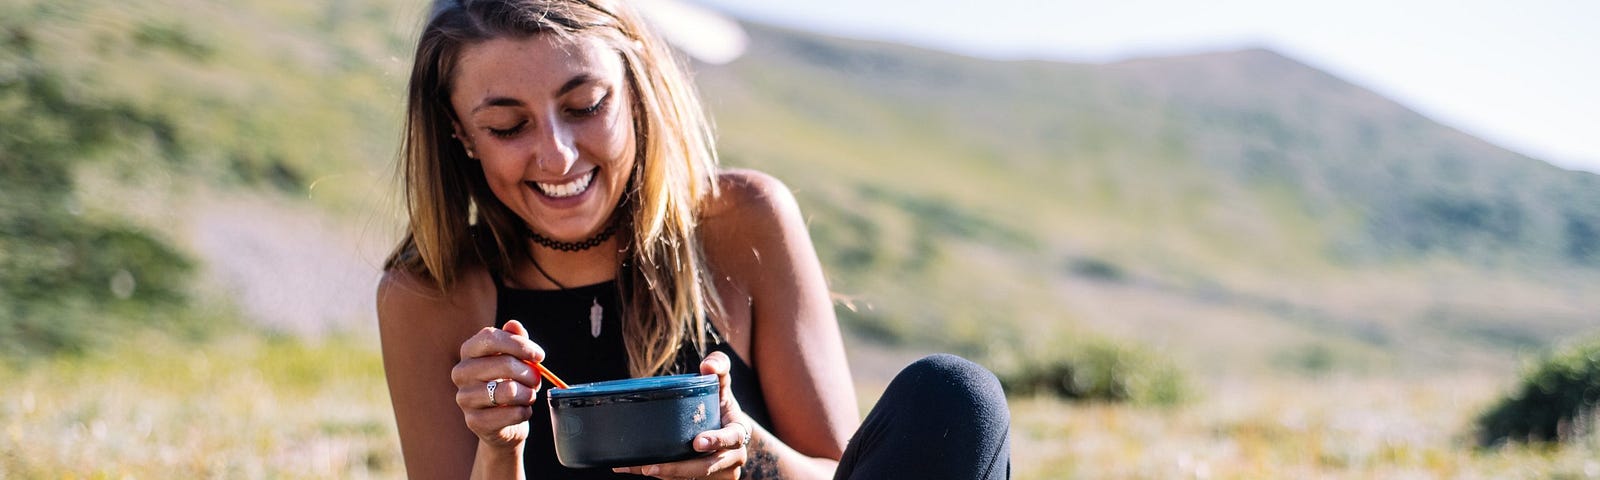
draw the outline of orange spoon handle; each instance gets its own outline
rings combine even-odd
[[[570,387],[552,372],[540,363],[525,362],[535,368],[540,374],[544,378],[552,383],[555,387],[563,389],[569,389]]]

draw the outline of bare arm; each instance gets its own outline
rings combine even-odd
[[[856,400],[838,324],[832,308],[823,271],[798,206],[791,192],[778,180],[755,171],[734,171],[723,175],[724,201],[732,203],[715,220],[708,220],[708,235],[719,237],[708,241],[708,252],[720,274],[732,277],[734,286],[747,295],[750,339],[745,354],[758,374],[773,424],[771,432],[756,428],[746,470],[755,478],[830,478],[849,439],[859,424]]]
[[[727,357],[715,352],[700,364],[702,373],[718,373],[723,387],[724,428],[702,433],[695,441],[696,449],[714,453],[706,457],[664,464],[619,468],[615,471],[669,478],[831,479],[848,440],[858,425],[854,393],[838,328],[820,266],[792,194],[779,181],[758,172],[738,171],[721,175],[722,194],[714,199],[703,215],[700,234],[725,307],[717,323],[731,345],[757,371],[773,426],[770,431],[756,424],[732,398]],[[750,443],[743,445],[744,428],[750,428]]]
[[[411,478],[515,478],[522,477],[521,442],[509,446],[487,444],[468,427],[458,395],[463,388],[456,384],[463,343],[492,325],[492,301],[482,296],[485,281],[467,275],[451,295],[443,294],[428,280],[412,274],[390,271],[385,274],[377,293],[378,316],[385,372],[396,417],[407,474]],[[532,391],[525,391],[516,397],[531,397]]]

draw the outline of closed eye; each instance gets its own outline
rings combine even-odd
[[[527,123],[528,121],[524,120],[506,129],[500,129],[489,127],[485,128],[490,134],[498,138],[509,138],[520,132]]]
[[[591,117],[599,113],[599,112],[606,104],[610,98],[610,94],[608,93],[590,107],[579,109],[574,109],[569,111],[570,114],[576,117]]]

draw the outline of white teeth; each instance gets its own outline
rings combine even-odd
[[[538,182],[529,182],[536,186],[541,192],[551,197],[558,198],[562,198],[574,196],[583,193],[588,188],[595,174],[595,170],[591,170],[588,174],[563,184],[554,184]]]

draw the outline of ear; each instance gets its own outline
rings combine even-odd
[[[458,120],[451,119],[453,131],[452,137],[458,141],[463,147],[468,157],[476,160],[475,148],[472,140]]]

